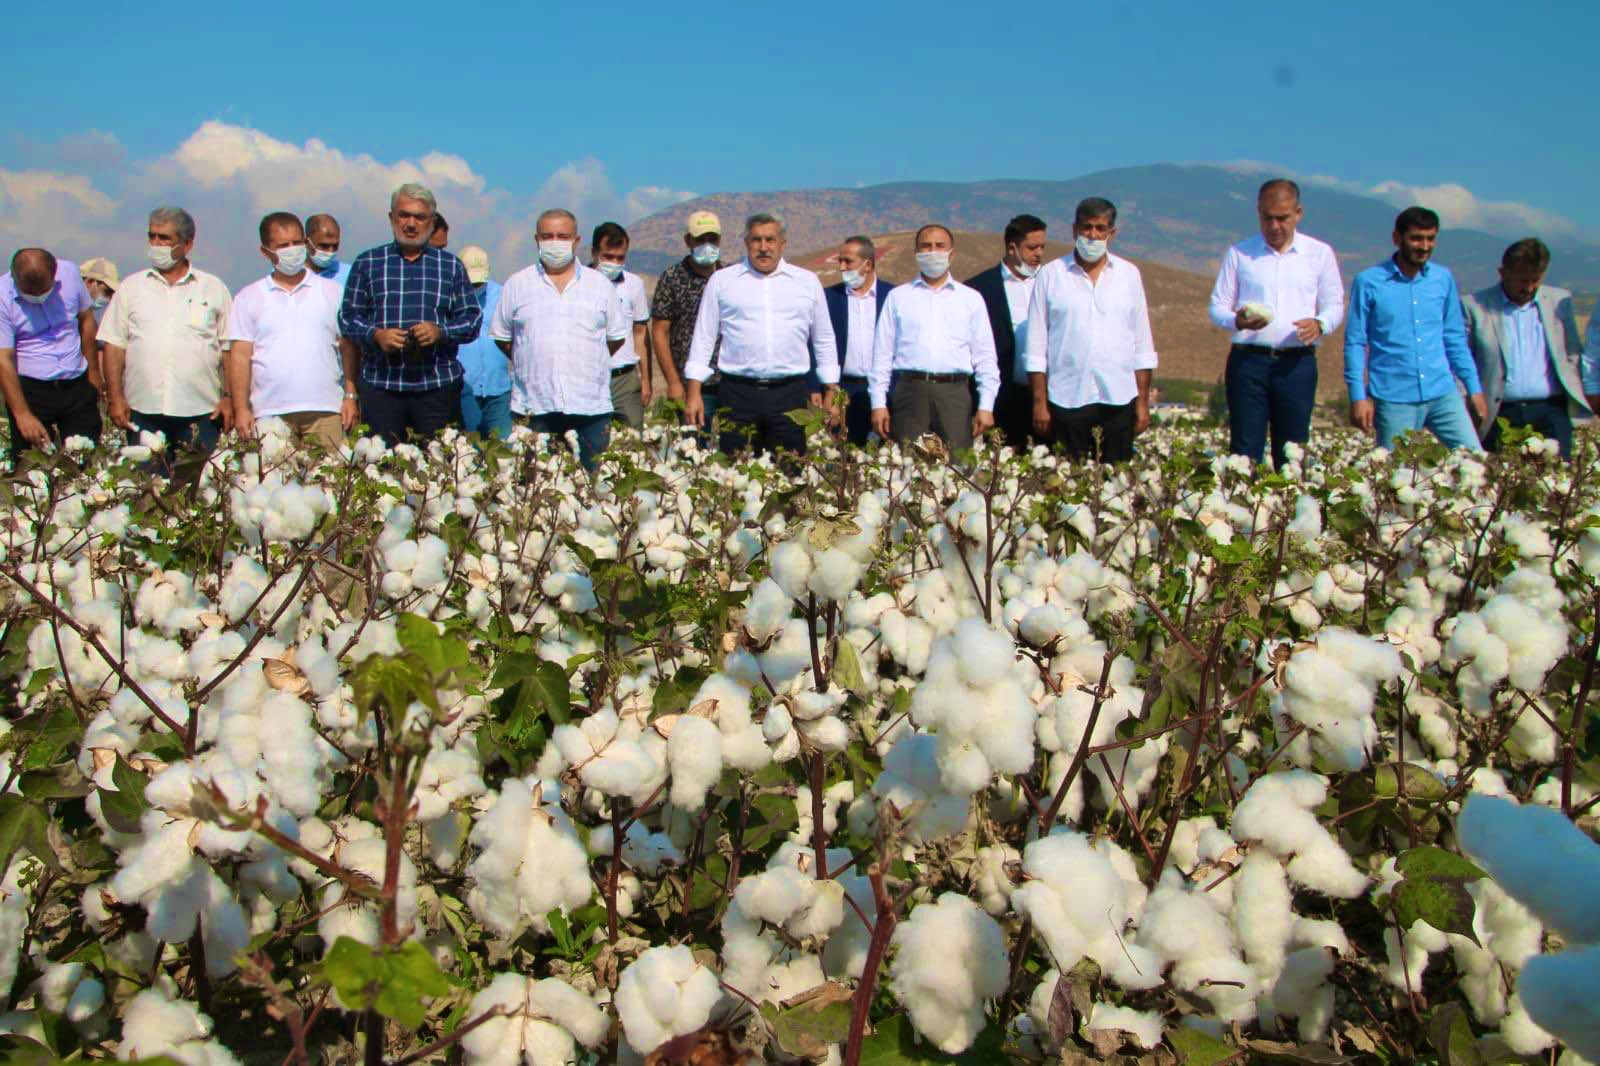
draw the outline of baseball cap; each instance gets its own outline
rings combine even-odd
[[[117,268],[109,259],[102,257],[95,257],[84,261],[80,265],[80,275],[83,280],[96,280],[102,282],[115,291],[119,285],[120,277]]]
[[[479,284],[487,281],[490,274],[490,263],[489,258],[485,250],[477,246],[469,246],[461,250],[459,257],[465,267],[470,281],[474,284]]]
[[[687,225],[687,232],[690,237],[698,237],[708,234],[721,235],[722,229],[720,221],[717,215],[709,211],[700,211],[690,214]]]

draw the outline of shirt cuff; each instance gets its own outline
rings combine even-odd
[[[870,405],[872,409],[885,409],[888,407],[886,391],[882,392],[869,388]]]
[[[702,382],[708,381],[712,374],[712,369],[708,366],[701,366],[690,364],[685,366],[684,372],[683,376],[691,380]]]
[[[1351,403],[1362,402],[1369,398],[1365,386],[1347,383],[1347,386],[1350,396]]]
[[[1135,352],[1135,371],[1153,370],[1157,368],[1158,364],[1157,352],[1152,351],[1150,352]]]
[[[1025,371],[1030,374],[1035,373],[1048,373],[1048,360],[1045,358],[1036,358],[1031,352],[1025,355],[1023,362]]]

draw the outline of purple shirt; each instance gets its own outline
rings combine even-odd
[[[77,264],[58,258],[54,286],[47,300],[41,305],[22,299],[10,272],[0,276],[0,349],[15,349],[15,366],[20,377],[45,380],[75,377],[88,369],[82,350],[77,315],[93,308],[92,299],[81,278]]]

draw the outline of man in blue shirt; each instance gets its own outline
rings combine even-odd
[[[1440,224],[1435,212],[1415,205],[1399,213],[1392,236],[1397,251],[1391,258],[1358,274],[1351,291],[1345,341],[1345,378],[1351,401],[1350,421],[1360,429],[1375,430],[1379,446],[1389,448],[1400,433],[1427,428],[1449,447],[1482,451],[1473,418],[1482,419],[1487,409],[1477,369],[1467,344],[1460,294],[1451,272],[1431,260]],[[1467,393],[1467,403],[1463,404],[1457,380]]]
[[[461,401],[463,431],[505,439],[512,429],[510,362],[489,335],[488,325],[500,301],[501,285],[490,279],[490,260],[485,250],[475,245],[462,249],[460,257],[482,312],[484,326],[476,339],[461,346],[457,357],[465,373]]]
[[[340,225],[331,214],[319,213],[308,217],[305,222],[305,235],[309,246],[308,263],[317,274],[344,287],[350,274],[350,264],[341,261],[338,256],[341,244],[342,234]]]
[[[484,318],[462,263],[455,255],[430,246],[437,206],[432,192],[417,183],[405,183],[392,194],[389,215],[394,241],[362,253],[352,265],[339,314],[340,332],[355,341],[362,352],[360,408],[369,427],[392,445],[410,433],[424,439],[459,421],[463,371],[457,357],[459,346],[478,337]]]

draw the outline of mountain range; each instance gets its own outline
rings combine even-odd
[[[881,234],[914,229],[935,220],[957,230],[997,232],[1017,213],[1032,213],[1044,219],[1057,239],[1068,235],[1074,207],[1085,196],[1103,196],[1119,206],[1117,251],[1129,257],[1203,274],[1213,273],[1227,245],[1257,231],[1253,200],[1263,175],[1206,165],[1158,164],[1107,170],[1063,181],[997,180],[968,183],[902,182],[856,188],[804,189],[763,192],[720,192],[681,203],[631,224],[633,269],[654,274],[683,254],[684,222],[696,210],[716,211],[729,231],[723,238],[732,258],[740,253],[739,231],[745,216],[758,210],[777,213],[786,219],[790,250],[823,248],[856,233]],[[1330,243],[1338,254],[1347,285],[1355,272],[1390,255],[1395,206],[1377,198],[1308,183],[1302,188],[1303,231]],[[1492,284],[1507,238],[1480,231],[1445,227],[1435,256],[1455,273],[1464,291]],[[1548,280],[1581,293],[1600,292],[1600,246],[1543,235],[1555,253]]]

